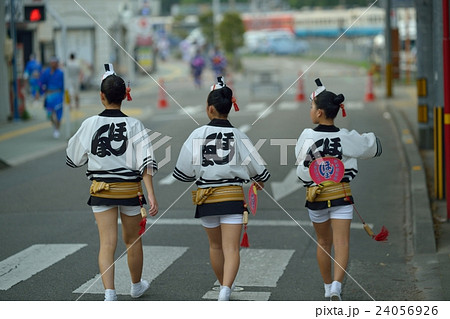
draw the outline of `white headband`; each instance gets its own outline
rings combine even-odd
[[[323,86],[319,78],[318,77],[315,81],[315,82],[317,85],[318,86],[316,90],[311,93],[310,97],[310,101],[312,101],[321,93],[326,90],[325,87],[326,86]]]
[[[218,83],[214,85],[211,86],[211,91],[218,89],[224,88],[226,86],[223,76],[219,76],[221,77],[217,77],[217,79]]]
[[[105,73],[103,74],[102,81],[106,78],[111,75],[114,75],[115,74],[113,66],[113,64],[109,63],[108,64],[104,64],[105,69]]]

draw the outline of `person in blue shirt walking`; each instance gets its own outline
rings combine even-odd
[[[42,93],[45,94],[44,103],[44,108],[46,109],[48,118],[50,119],[52,123],[54,128],[54,132],[53,134],[54,138],[59,138],[60,134],[60,125],[63,113],[64,84],[64,75],[63,71],[59,67],[59,61],[57,57],[52,57],[50,61],[50,67],[44,70],[41,76],[40,80]]]

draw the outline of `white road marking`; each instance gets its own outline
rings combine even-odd
[[[299,180],[296,173],[296,168],[292,168],[286,176],[281,182],[271,182],[271,186],[273,197],[277,201],[293,193],[302,188],[303,188],[303,184]]]
[[[184,108],[178,110],[178,113],[185,114],[187,113],[191,115],[198,113],[201,111],[202,111],[203,107],[202,105],[190,105],[183,107]],[[203,108],[206,109],[206,106]]]
[[[364,103],[361,101],[353,101],[345,102],[344,100],[344,105],[346,109],[359,110],[360,110],[364,109]]]
[[[270,108],[268,108],[265,110],[258,112],[257,117],[258,119],[262,119],[267,117],[269,115],[274,112],[273,106]]]
[[[250,131],[251,127],[251,125],[247,124],[245,124],[238,128],[241,132],[246,133],[249,131]]]
[[[235,281],[235,285],[239,287],[244,286],[244,290],[231,293],[234,300],[250,300],[267,301],[270,297],[270,292],[251,292],[251,287],[275,287],[279,279],[283,274],[285,269],[289,262],[295,250],[265,249],[243,249],[240,253],[240,266],[238,274]],[[218,290],[210,290],[201,298],[206,299],[217,299],[218,295]],[[214,285],[219,285],[218,280]]]
[[[266,103],[258,103],[254,102],[256,103],[250,103],[246,106],[243,107],[243,110],[248,111],[253,111],[253,112],[262,110],[266,108]]]
[[[262,292],[240,291],[236,291],[231,293],[230,300],[251,301],[269,301],[269,300],[271,293],[269,292]],[[212,300],[216,300],[218,299],[219,291],[214,290],[210,290],[201,298],[203,299]]]
[[[156,246],[143,246],[144,258],[143,274],[141,278],[148,280],[150,283],[167,269],[172,263],[183,255],[188,249],[188,247]],[[128,268],[126,255],[125,255],[115,263],[115,285],[117,294],[125,295],[130,293],[131,285],[130,276]],[[74,293],[104,294],[104,290],[100,274],[99,274],[72,292]]]
[[[173,176],[171,172],[169,175],[165,177],[158,181],[160,182],[157,182],[161,185],[170,185],[176,181],[176,180]]]
[[[280,110],[296,110],[298,109],[300,104],[298,102],[294,102],[284,101],[282,102],[280,102],[279,107]]]
[[[0,262],[0,290],[6,290],[20,282],[28,279],[37,273],[47,268],[84,247],[88,245],[85,244],[38,244],[29,247],[26,249]]]

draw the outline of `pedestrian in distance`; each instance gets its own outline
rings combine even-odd
[[[226,70],[227,62],[226,58],[222,53],[219,48],[218,46],[214,47],[213,53],[211,57],[211,67],[213,71],[216,78],[218,77],[226,74]]]
[[[213,85],[207,98],[206,113],[211,122],[194,130],[183,144],[173,174],[175,178],[183,182],[197,183],[198,189],[193,194],[193,202],[196,206],[195,217],[200,219],[209,240],[209,254],[212,268],[221,286],[218,300],[223,301],[229,300],[240,263],[240,239],[242,230],[245,199],[242,185],[251,181],[259,189],[263,188],[270,175],[257,151],[247,136],[237,129],[233,127],[228,118],[232,105],[238,110],[232,91],[224,82],[223,77],[219,77],[217,84]]]
[[[68,91],[70,98],[70,106],[73,107],[79,108],[79,98],[81,83],[83,75],[80,60],[76,58],[75,53],[71,53],[68,61],[67,62],[66,68],[68,84]]]
[[[64,73],[59,67],[59,59],[54,55],[50,60],[50,66],[42,72],[40,80],[41,90],[44,95],[45,93],[44,102],[44,107],[47,112],[48,119],[52,122],[54,130],[53,135],[54,138],[60,138],[60,126],[63,113],[64,85]]]
[[[42,66],[41,64],[36,58],[34,54],[30,54],[30,58],[25,67],[24,75],[24,79],[28,81],[29,89],[31,95],[34,99],[38,99],[40,94],[40,78],[42,70]]]
[[[75,168],[87,164],[87,176],[92,181],[88,203],[92,208],[98,228],[100,243],[98,261],[102,280],[105,290],[105,301],[112,301],[117,299],[114,281],[114,256],[117,244],[118,230],[118,215],[120,214],[122,229],[122,238],[127,248],[128,265],[131,278],[131,297],[136,298],[141,297],[149,287],[149,282],[142,279],[143,263],[143,252],[140,232],[141,214],[141,203],[146,205],[146,200],[143,196],[141,181],[144,183],[150,207],[147,214],[154,217],[158,212],[158,205],[155,195],[152,179],[157,170],[157,164],[153,155],[153,151],[148,132],[140,121],[124,114],[121,109],[122,102],[129,94],[129,89],[122,78],[114,73],[112,64],[105,64],[106,71],[101,82],[100,99],[105,109],[98,115],[90,117],[83,122],[78,130],[69,141],[66,152],[66,165]]]
[[[201,53],[200,49],[198,49],[193,57],[190,62],[191,72],[192,75],[194,80],[195,85],[198,89],[202,87],[202,75],[205,65],[205,60]]]
[[[357,160],[380,156],[382,151],[380,142],[374,133],[368,133],[360,134],[354,130],[350,131],[346,129],[336,127],[334,121],[339,111],[342,110],[342,115],[346,116],[343,102],[345,97],[341,94],[337,95],[331,91],[327,91],[318,78],[315,83],[319,86],[310,96],[311,106],[310,115],[312,123],[317,125],[314,129],[308,128],[303,131],[297,141],[295,150],[297,169],[297,175],[307,189],[306,194],[306,204],[317,238],[317,259],[320,272],[324,283],[325,297],[331,300],[341,300],[342,285],[345,275],[349,257],[350,226],[353,215],[353,199],[350,187],[350,183],[358,173]],[[345,169],[341,180],[336,183],[318,185],[314,182],[309,169],[314,160],[320,160],[326,157],[336,158],[341,161]],[[334,260],[332,268],[332,248],[334,248]]]

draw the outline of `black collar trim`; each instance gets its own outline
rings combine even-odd
[[[110,117],[127,117],[127,115],[123,113],[120,109],[105,109],[104,111],[99,114],[99,116]]]
[[[333,125],[327,125],[319,124],[318,126],[314,128],[314,131],[321,132],[339,132],[340,130],[339,128]]]
[[[224,119],[215,119],[217,118],[213,119],[206,125],[210,126],[225,127],[233,127],[231,123],[228,120]]]

